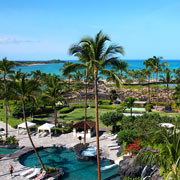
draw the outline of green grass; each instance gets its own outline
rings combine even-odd
[[[158,112],[150,112],[153,113],[157,113],[161,115],[162,116],[166,116],[175,117],[179,117],[180,119],[180,114],[178,113],[172,113],[160,112],[156,111]]]
[[[59,114],[58,119],[58,120],[67,122],[68,123],[72,122],[70,121],[76,122],[82,120],[84,120],[84,108],[79,108],[75,109],[73,112],[66,114]],[[90,108],[90,110],[88,107],[87,112],[87,120],[90,120],[95,121],[95,110],[94,108]],[[99,117],[102,115],[103,114],[107,112],[111,112],[113,110],[103,109],[99,109]],[[102,128],[108,128],[101,122],[100,117],[99,119],[99,126]]]

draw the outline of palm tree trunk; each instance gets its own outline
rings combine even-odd
[[[85,84],[85,105],[84,118],[84,145],[86,142],[86,132],[87,126],[86,128],[87,114],[87,71],[86,69],[86,73]]]
[[[156,111],[158,107],[158,100],[160,99],[158,98],[158,82],[157,82],[158,81],[158,69],[156,70],[156,96],[157,96],[157,102],[156,102]],[[158,67],[157,67],[158,68]]]
[[[131,113],[131,118],[132,116],[132,106],[130,109]]]
[[[98,176],[98,180],[101,180],[101,176],[100,165],[100,160],[99,145],[99,129],[98,114],[98,94],[97,79],[98,70],[95,66],[94,71],[94,77],[95,93],[95,109],[96,125],[96,135],[97,151],[97,160]]]
[[[54,119],[55,127],[57,127],[57,116],[56,103],[54,101]]]
[[[5,107],[5,111],[6,125],[6,140],[8,137],[8,114],[7,110],[8,112],[7,108],[7,104],[6,99],[7,93],[6,80],[5,74],[3,75],[4,85],[4,89],[5,95],[4,99]]]
[[[151,98],[150,89],[150,75],[149,78],[149,83],[148,87],[149,99],[149,104],[151,102]]]
[[[38,153],[34,144],[30,135],[29,130],[27,123],[25,112],[24,101],[24,97],[21,98],[22,103],[23,115],[25,123],[28,136],[34,151],[38,159],[43,170],[45,169],[45,168],[41,159]]]

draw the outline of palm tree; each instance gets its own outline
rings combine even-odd
[[[12,69],[14,67],[14,63],[8,61],[6,57],[5,58],[4,57],[0,63],[0,75],[1,73],[3,77],[4,91],[4,98],[5,110],[6,126],[6,139],[8,136],[8,108],[7,105],[8,107],[7,97],[6,99],[8,91],[7,86],[7,75],[8,75],[14,72]]]
[[[123,78],[123,72],[127,72],[129,65],[126,61],[120,60],[118,66],[116,67],[116,71],[119,71],[119,77],[121,81]]]
[[[131,116],[132,118],[132,108],[134,107],[134,103],[136,100],[136,99],[130,96],[126,98],[124,102],[124,106],[125,106],[130,109]]]
[[[169,85],[173,80],[173,76],[171,74],[171,70],[167,68],[164,70],[164,74],[166,75],[162,76],[164,75],[160,75],[160,81],[163,81],[161,82],[166,83],[167,89],[168,102],[169,104]]]
[[[160,64],[160,60],[163,58],[161,57],[152,56],[154,57],[152,58],[150,58],[151,65],[154,70],[154,71],[156,75],[156,87],[157,101],[158,102],[158,76],[161,71],[162,73],[162,69],[166,66],[168,66],[168,63],[167,62],[161,63]],[[156,110],[158,106],[158,103],[156,105]]]
[[[39,83],[36,81],[31,79],[27,79],[28,75],[23,73],[22,72],[21,76],[17,82],[15,82],[16,86],[16,89],[17,95],[21,101],[22,103],[23,116],[25,123],[27,131],[28,136],[34,151],[39,161],[42,168],[43,169],[45,169],[42,161],[39,155],[33,142],[29,132],[29,128],[27,124],[27,121],[25,111],[25,101],[26,99],[31,97],[31,98],[35,99],[35,97],[34,93],[37,91],[39,91]]]
[[[148,86],[149,100],[149,104],[151,101],[151,93],[150,84],[152,72],[152,59],[149,59],[145,60],[143,64],[146,66],[146,74],[148,77]]]
[[[120,81],[116,74],[104,68],[109,65],[116,66],[119,64],[118,57],[117,57],[113,55],[119,54],[123,54],[124,52],[122,46],[110,45],[106,48],[106,42],[110,41],[109,36],[105,35],[100,31],[95,37],[94,39],[90,37],[86,37],[81,39],[78,46],[77,47],[81,47],[86,48],[88,52],[88,60],[87,64],[88,68],[92,70],[94,75],[95,97],[95,107],[96,127],[96,131],[97,151],[97,157],[98,175],[98,179],[100,180],[101,178],[100,166],[99,151],[99,128],[98,109],[98,88],[97,83],[98,73],[104,74],[104,75],[113,77],[114,80],[116,80],[116,84],[119,88],[120,84]],[[81,53],[81,49],[79,50],[77,49],[76,49],[77,54],[80,51]]]
[[[46,87],[44,91],[45,96],[44,97],[49,99],[50,102],[52,102],[54,110],[54,123],[57,128],[57,114],[56,103],[59,101],[63,101],[62,95],[63,89],[65,85],[59,77],[55,74],[51,75],[49,74],[47,77],[46,83]]]
[[[71,73],[72,73],[71,68],[68,72],[67,70],[66,73],[63,73],[63,76],[67,77],[69,82],[69,88],[70,86],[70,81],[73,76]],[[59,70],[63,72],[64,70],[65,69],[74,63],[71,62],[65,62],[63,66],[64,67]]]

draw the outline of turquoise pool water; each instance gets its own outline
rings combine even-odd
[[[132,108],[132,111],[139,112],[145,112],[147,110],[144,108]],[[130,111],[130,109],[128,108],[126,108],[125,111]]]
[[[61,179],[66,180],[97,180],[97,167],[96,160],[86,161],[78,161],[76,157],[72,151],[68,149],[62,148],[46,148],[42,150],[39,150],[40,157],[42,158],[43,163],[47,166],[49,166],[63,169],[65,173],[64,177]],[[26,166],[30,167],[34,167],[35,163],[36,164],[40,167],[40,165],[34,153],[33,152],[22,156],[20,159],[20,163]],[[114,167],[112,168],[107,170],[101,171],[102,175],[102,179],[110,176],[118,172],[118,167]],[[101,163],[101,167],[103,167],[111,164],[109,160],[102,160]]]
[[[4,148],[0,148],[0,155],[12,154],[13,153],[17,151],[19,149],[12,149]]]

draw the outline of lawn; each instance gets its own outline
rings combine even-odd
[[[58,120],[67,122],[68,123],[72,122],[70,121],[76,122],[82,120],[84,120],[84,108],[79,108],[75,109],[73,112],[66,114],[59,114],[58,116]],[[95,109],[93,108],[88,108],[87,111],[87,120],[90,120],[95,121]],[[113,110],[103,109],[99,109],[99,117],[104,113],[112,111]],[[99,126],[102,128],[108,128],[101,122],[100,117],[99,119]]]

